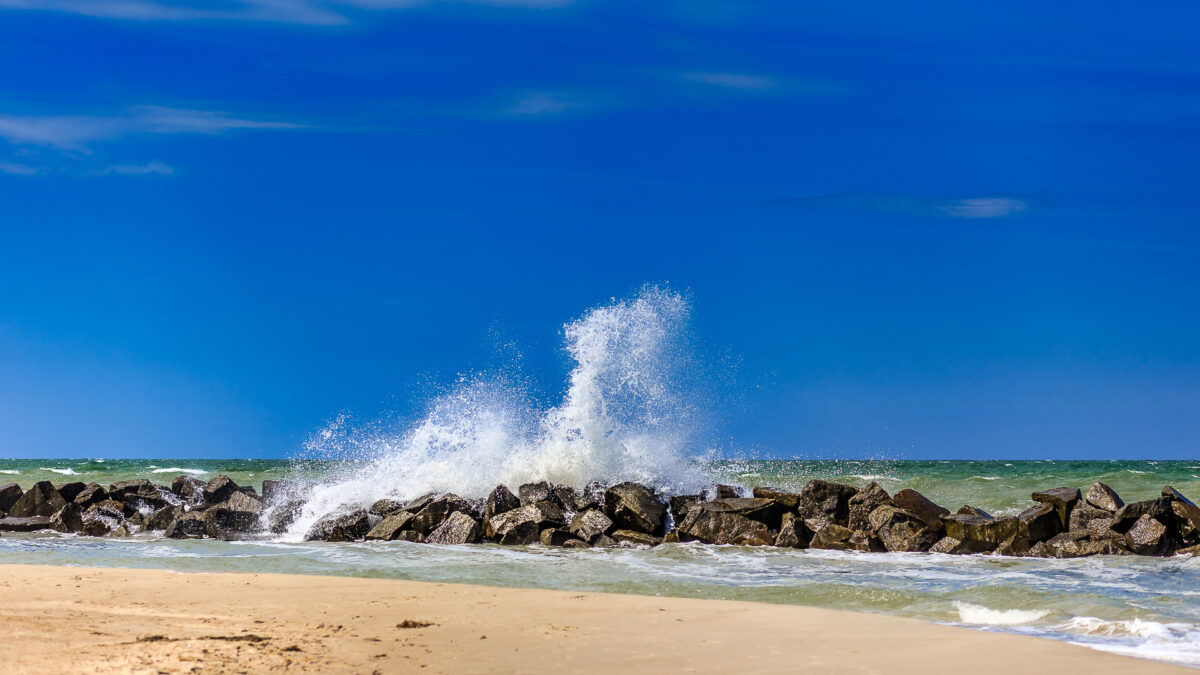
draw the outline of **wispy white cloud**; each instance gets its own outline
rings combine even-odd
[[[552,91],[526,91],[518,94],[510,103],[503,105],[500,111],[502,116],[511,117],[538,117],[553,116],[590,107],[590,103],[579,95]]]
[[[38,168],[24,164],[8,162],[0,162],[0,173],[27,176],[36,175],[41,172]]]
[[[1033,209],[1037,204],[1036,200],[1011,196],[993,196],[953,199],[935,199],[903,195],[868,192],[849,192],[836,194],[774,200],[768,203],[793,206],[809,209],[846,209],[879,211],[913,215],[928,215],[954,218],[977,219],[1000,218],[1017,214]]]
[[[305,128],[302,124],[234,115],[227,112],[183,109],[157,106],[139,106],[119,115],[0,115],[0,137],[12,144],[45,146],[66,150],[83,150],[87,143],[112,139],[122,136],[141,133],[156,134],[216,134],[231,130],[280,130]]]
[[[0,0],[0,9],[50,11],[107,19],[139,21],[250,21],[332,26],[350,23],[346,10],[371,11],[391,10],[447,3],[535,9],[553,9],[573,4],[574,0],[239,0],[235,2],[187,3],[168,0]]]
[[[679,75],[680,79],[723,88],[747,90],[768,90],[778,86],[778,81],[774,78],[766,76],[726,72],[686,72]]]
[[[1009,197],[983,197],[949,201],[939,204],[935,208],[950,217],[963,218],[993,218],[1006,216],[1025,211],[1029,209],[1030,205],[1028,201]]]
[[[106,174],[131,175],[173,175],[175,172],[174,168],[160,161],[155,160],[144,164],[132,164],[114,165],[106,167],[97,173]]]

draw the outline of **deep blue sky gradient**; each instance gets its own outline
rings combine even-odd
[[[752,456],[955,458],[1192,458],[1200,456],[1200,10],[1196,3],[896,3],[510,1],[181,3],[152,0],[0,0],[0,202],[0,456],[276,457],[295,453],[308,435],[340,411],[410,415],[459,374],[505,366],[516,348],[535,391],[552,401],[563,389],[562,324],[587,309],[650,283],[668,283],[694,299],[695,332],[723,381],[713,444]]]

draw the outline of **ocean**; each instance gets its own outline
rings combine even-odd
[[[125,540],[47,533],[0,536],[0,563],[163,568],[191,572],[231,571],[318,574],[772,602],[901,615],[945,623],[1059,639],[1107,651],[1200,667],[1200,558],[1097,557],[1067,560],[912,553],[868,553],[676,544],[649,549],[572,549],[488,545],[438,546],[401,542],[343,543],[301,542],[294,533],[235,542],[163,539],[160,534],[138,534]],[[1086,487],[1096,480],[1108,483],[1128,501],[1152,498],[1168,483],[1192,498],[1200,497],[1200,461],[724,461],[693,462],[694,470],[716,482],[798,489],[815,477],[863,486],[874,480],[891,492],[910,486],[950,509],[969,503],[998,515],[1018,513],[1029,505],[1031,491],[1056,486]],[[224,473],[240,484],[260,485],[263,479],[302,477],[341,486],[358,484],[360,473],[375,466],[370,461],[40,459],[0,461],[0,476],[26,487],[39,480],[107,483],[144,477],[163,483],[184,472],[204,480]]]

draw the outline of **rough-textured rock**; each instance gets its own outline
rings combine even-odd
[[[314,482],[303,480],[264,480],[262,484],[261,502],[268,503],[297,500],[304,501],[309,497],[315,486]]]
[[[752,491],[753,497],[758,498],[773,499],[782,505],[788,510],[795,511],[799,505],[800,497],[799,493],[790,492],[770,487],[754,487]]]
[[[400,534],[409,528],[414,515],[410,511],[400,510],[386,517],[369,530],[365,536],[366,540],[392,541],[400,538]]]
[[[66,503],[64,506],[52,515],[50,521],[50,528],[59,532],[68,533],[76,533],[83,530],[82,511],[79,506],[73,503]]]
[[[390,499],[380,499],[373,503],[368,510],[369,514],[375,516],[385,518],[399,511],[405,510],[405,503],[401,501]]]
[[[83,509],[85,509],[95,504],[109,499],[109,493],[105,488],[95,483],[90,483],[81,491],[76,495],[73,501]]]
[[[164,537],[175,539],[202,538],[206,532],[205,513],[197,511],[182,512],[169,524],[164,533]]]
[[[23,494],[23,490],[15,483],[8,483],[0,486],[0,512],[7,513],[16,502],[20,499]]]
[[[1189,542],[1200,540],[1200,508],[1184,501],[1172,501],[1171,508],[1174,516],[1173,525],[1181,540]]]
[[[485,523],[487,537],[505,545],[526,545],[538,542],[542,529],[566,527],[562,512],[555,504],[546,501],[526,505],[494,516]]]
[[[1028,526],[1022,522],[1019,526],[1017,532],[999,544],[993,552],[998,555],[1009,556],[1027,556],[1032,547],[1030,539]],[[1052,508],[1050,513],[1054,514]],[[1058,517],[1054,515],[1055,519]]]
[[[539,482],[523,484],[518,489],[518,494],[521,505],[526,505],[538,502],[546,501],[550,501],[560,508],[566,508],[566,505],[560,502],[554,490],[554,486],[544,480]]]
[[[520,499],[516,496],[504,485],[498,485],[487,497],[483,511],[483,519],[485,523],[494,516],[517,508],[521,505]]]
[[[678,495],[669,497],[669,509],[673,522],[677,525],[683,520],[686,515],[687,511],[695,505],[704,502],[703,496],[696,494],[691,495]]]
[[[126,514],[122,503],[110,499],[93,504],[84,511],[83,515],[85,519],[104,519],[112,521],[112,528],[124,521]]]
[[[359,509],[348,513],[334,513],[324,516],[315,523],[305,535],[305,541],[329,541],[333,542],[362,540],[370,529],[370,518],[368,512],[364,509]]]
[[[568,486],[557,485],[552,487],[552,492],[554,496],[561,505],[565,511],[573,513],[578,512],[581,508],[581,503],[587,501],[582,499],[579,491],[572,487]]]
[[[742,496],[742,490],[740,486],[717,484],[713,486],[715,500],[716,499],[738,498]]]
[[[959,540],[948,536],[939,540],[930,548],[930,552],[955,555],[970,554],[976,552]]]
[[[1175,555],[1185,555],[1193,557],[1200,557],[1200,545],[1196,545],[1181,549],[1176,551]]]
[[[898,552],[909,552],[926,551],[938,540],[938,536],[927,527],[922,519],[916,515],[885,503],[873,510],[868,519],[869,533],[877,537],[887,551]]]
[[[597,538],[592,545],[597,548],[608,548],[618,546],[618,541],[607,535],[603,535]]]
[[[647,487],[631,482],[626,482],[609,487],[605,493],[605,514],[612,519],[617,528],[633,530],[653,535],[657,535],[664,531],[666,516],[666,507]]]
[[[1090,531],[1090,523],[1097,520],[1103,520],[1108,522],[1104,529],[1111,529],[1111,524],[1113,517],[1113,512],[1098,508],[1086,503],[1080,503],[1072,511],[1069,522],[1068,531]]]
[[[205,486],[203,492],[204,501],[209,504],[218,504],[227,500],[232,493],[238,490],[238,486],[227,476],[223,475],[219,475],[208,482]]]
[[[848,542],[855,532],[846,527],[829,522],[815,532],[810,542],[810,548],[833,550],[849,550],[852,545]]]
[[[1058,512],[1051,504],[1039,503],[1021,513],[1017,518],[1027,530],[1028,541],[1032,544],[1047,540],[1063,531],[1063,527],[1059,520]]]
[[[462,511],[472,516],[474,509],[470,503],[455,494],[448,493],[430,502],[415,514],[410,526],[411,529],[427,537],[454,513]]]
[[[1040,542],[1031,549],[1030,554],[1039,557],[1074,558],[1090,556],[1102,553],[1113,554],[1119,554],[1121,547],[1116,543],[1110,540],[1098,541],[1092,541],[1086,533],[1067,531],[1060,534],[1044,542]]]
[[[816,479],[809,482],[801,491],[797,506],[797,513],[809,523],[810,527],[814,525],[818,528],[827,521],[847,527],[849,520],[849,499],[859,492],[854,486]]]
[[[977,516],[989,519],[993,519],[992,515],[982,509],[969,505],[963,505],[954,515],[970,515]]]
[[[114,483],[109,486],[108,491],[111,498],[117,501],[124,501],[126,495],[135,494],[144,488],[150,488],[154,487],[150,480],[144,479],[134,479]]]
[[[73,502],[78,494],[85,489],[86,485],[82,482],[69,482],[55,487],[65,502],[69,503]]]
[[[10,517],[16,517],[51,516],[67,503],[49,481],[42,481],[35,484],[18,499],[8,511]]]
[[[959,541],[965,546],[975,552],[992,551],[1007,539],[1018,532],[1020,521],[1015,517],[995,519],[976,515],[957,514],[943,517],[946,535]]]
[[[874,532],[875,528],[871,528],[869,520],[872,512],[883,505],[894,506],[891,496],[876,482],[872,482],[848,500],[848,525],[851,529]]]
[[[155,531],[166,530],[170,523],[178,517],[183,511],[181,507],[168,505],[158,510],[145,520],[144,527],[147,531]]]
[[[261,517],[264,527],[270,532],[279,534],[288,530],[303,510],[304,502],[298,499],[276,501],[264,511]]]
[[[1116,511],[1113,518],[1112,530],[1122,534],[1126,533],[1142,516],[1148,515],[1161,521],[1169,520],[1172,514],[1171,505],[1172,500],[1164,498],[1129,503]]]
[[[611,535],[611,539],[619,545],[628,546],[644,546],[651,547],[656,546],[662,543],[662,539],[656,536],[633,530],[616,530]]]
[[[603,510],[605,501],[605,494],[606,486],[602,483],[598,481],[590,481],[581,492],[577,506],[579,511],[589,508],[595,508]]]
[[[0,531],[7,532],[31,532],[49,529],[51,525],[51,516],[41,516],[19,517],[10,516],[8,517],[0,518]]]
[[[1143,514],[1125,534],[1125,539],[1128,546],[1133,552],[1142,555],[1160,556],[1169,554],[1173,546],[1166,526],[1148,514]]]
[[[615,529],[613,521],[598,509],[590,508],[575,515],[569,527],[569,531],[588,543],[592,543],[599,537],[607,534]]]
[[[692,508],[678,527],[680,539],[695,540],[711,544],[756,545],[773,545],[775,540],[766,524],[747,515],[745,510],[740,510],[729,507],[729,502],[767,502],[781,508],[774,500],[733,498],[703,503]]]
[[[813,532],[801,518],[791,512],[787,512],[782,517],[779,532],[775,540],[775,545],[779,547],[796,548],[807,548],[812,540]]]
[[[482,539],[482,532],[478,521],[466,512],[460,511],[454,511],[441,524],[426,537],[426,543],[448,545],[476,543]]]
[[[428,493],[430,494],[423,495],[407,502],[404,507],[405,509],[415,514],[442,495],[438,493]]]
[[[1194,503],[1174,488],[1170,486],[1164,486],[1161,492],[1162,497],[1172,500],[1182,502],[1191,506],[1196,506]]]
[[[548,528],[541,531],[539,538],[540,542],[544,545],[557,547],[568,546],[572,542],[580,542],[584,541],[570,531],[559,528]]]
[[[1060,523],[1060,530],[1068,530],[1070,511],[1081,501],[1082,497],[1079,488],[1062,487],[1043,491],[1032,493],[1032,500],[1047,504],[1054,508],[1058,515]]]
[[[1089,489],[1085,497],[1085,501],[1093,507],[1110,513],[1114,513],[1125,505],[1118,494],[1109,486],[1101,482],[1095,482]]]
[[[854,530],[848,541],[849,549],[864,552],[886,552],[887,548],[878,537],[868,532],[860,530]]]
[[[725,512],[736,513],[747,518],[760,522],[771,530],[778,530],[785,509],[782,505],[772,499],[758,498],[742,498],[722,498],[701,504],[699,508],[711,512]]]
[[[191,505],[198,505],[204,503],[204,491],[207,484],[203,481],[189,475],[178,475],[172,480],[171,487],[171,492],[183,501]]]
[[[205,515],[206,533],[209,537],[227,539],[236,537],[241,534],[259,529],[262,505],[259,500],[241,491],[233,491],[227,500],[207,510]]]

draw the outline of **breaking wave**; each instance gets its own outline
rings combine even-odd
[[[523,389],[504,376],[466,378],[448,393],[434,400],[424,417],[400,433],[353,427],[343,415],[311,439],[308,449],[318,454],[363,458],[357,469],[338,479],[315,488],[287,538],[301,537],[321,516],[341,508],[368,505],[381,498],[408,499],[427,493],[451,491],[467,498],[485,496],[498,482],[513,488],[527,482],[543,480],[581,487],[589,481],[639,481],[671,490],[696,489],[709,482],[695,461],[694,435],[700,413],[686,383],[695,370],[685,336],[690,306],[679,293],[649,286],[633,298],[594,308],[564,327],[567,354],[573,363],[562,399],[556,405],[539,407]]]

